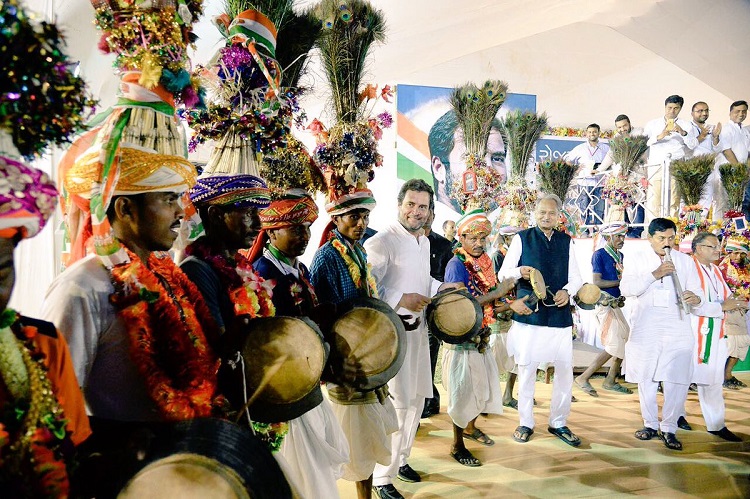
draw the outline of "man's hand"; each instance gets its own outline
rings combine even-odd
[[[693,293],[692,291],[687,290],[683,292],[682,297],[685,301],[687,303],[691,306],[696,306],[700,305],[701,301],[701,298]]]
[[[719,141],[720,139],[720,135],[722,127],[722,126],[720,122],[718,122],[713,128],[711,132],[712,135],[714,140],[713,140],[716,145]]]
[[[526,280],[530,280],[531,271],[535,268],[528,266],[521,266],[519,269],[521,273],[521,277]]]
[[[683,136],[687,135],[687,131],[686,133],[675,121],[674,128],[673,132],[674,131],[678,133],[682,136]]]
[[[748,302],[744,300],[733,297],[730,297],[722,303],[722,311],[728,312],[740,310],[748,310]]]
[[[511,309],[510,303],[502,302],[500,304],[496,305],[495,305],[493,310],[495,315],[498,315],[503,313]]]
[[[663,261],[660,266],[655,269],[652,273],[655,279],[660,279],[675,272],[675,268],[673,262],[667,261]]]
[[[570,296],[567,290],[562,289],[554,294],[553,300],[556,306],[563,307],[570,304]]]
[[[530,295],[528,295],[514,301],[510,305],[510,309],[516,313],[520,315],[529,315],[534,312],[526,305],[526,301],[527,301]]]
[[[495,300],[500,298],[508,294],[515,286],[515,279],[511,278],[507,278],[502,281],[498,283],[494,290],[486,294],[489,300]]]
[[[427,297],[418,293],[404,293],[401,298],[397,305],[397,309],[402,307],[417,313],[421,312],[430,302],[431,300]]]

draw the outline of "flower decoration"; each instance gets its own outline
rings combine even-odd
[[[202,0],[91,0],[95,10],[95,25],[103,32],[99,47],[106,53],[110,52],[116,54],[115,65],[120,72],[141,71],[138,84],[150,90],[160,85],[182,103],[195,105],[202,104],[202,91],[198,80],[188,73],[188,47],[192,45],[196,38],[192,31],[192,26],[202,14]]]
[[[549,135],[561,137],[579,137],[583,138],[586,137],[586,129],[570,127],[559,126],[557,127],[551,127],[546,129],[544,133],[545,135]],[[602,130],[600,136],[602,138],[611,139],[616,133],[612,130]]]
[[[640,186],[636,183],[630,180],[627,176],[621,175],[611,175],[606,180],[603,189],[603,197],[611,205],[626,207],[632,207],[639,201],[642,192]]]
[[[88,116],[86,109],[94,107],[95,101],[90,98],[84,80],[75,75],[75,63],[69,60],[63,49],[65,44],[63,36],[54,24],[43,22],[34,24],[16,0],[4,0],[0,5],[0,70],[0,81],[0,132],[7,131],[20,155],[29,160],[44,153],[49,145],[62,145],[70,142],[73,135],[82,129]]]

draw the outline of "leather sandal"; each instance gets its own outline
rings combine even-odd
[[[650,440],[658,436],[659,436],[659,431],[648,427],[644,427],[636,431],[634,435],[637,439],[645,441]]]
[[[675,450],[682,450],[682,446],[681,442],[677,439],[675,434],[667,432],[668,433],[661,433],[661,438],[668,449]]]

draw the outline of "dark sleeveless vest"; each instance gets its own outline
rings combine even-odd
[[[541,299],[538,305],[538,311],[529,315],[523,315],[513,314],[513,320],[523,323],[537,326],[560,327],[569,327],[573,325],[571,310],[569,306],[557,307],[552,302],[552,296],[568,283],[568,272],[570,243],[571,239],[568,235],[558,231],[553,231],[552,236],[549,240],[538,227],[523,230],[518,234],[522,243],[522,253],[518,266],[530,266],[539,270],[544,278],[549,291],[547,297],[544,301],[552,306],[544,306]],[[529,280],[519,279],[517,287],[517,297],[521,298],[532,293],[532,288]]]

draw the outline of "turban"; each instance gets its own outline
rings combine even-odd
[[[287,193],[282,199],[272,201],[268,207],[260,211],[259,215],[261,220],[263,230],[277,229],[305,223],[312,223],[317,219],[318,213],[318,209],[313,198],[306,194],[291,194]]]
[[[744,239],[740,239],[735,237],[730,237],[727,241],[725,248],[726,252],[744,252],[746,253],[750,252],[748,245],[748,241]]]
[[[366,209],[371,212],[375,207],[376,203],[373,194],[369,189],[363,189],[347,194],[341,195],[327,203],[325,208],[329,215],[341,215],[357,209]]]
[[[49,179],[46,173],[6,157],[0,156],[0,237],[7,238],[12,238],[19,234],[22,238],[32,237],[38,233],[55,210],[58,193],[53,182]]]
[[[458,236],[472,234],[480,237],[490,235],[492,227],[491,223],[484,212],[478,209],[466,213],[456,222]]]
[[[600,230],[600,235],[606,236],[623,235],[627,233],[628,229],[628,225],[623,222],[612,222],[602,226]]]
[[[215,175],[198,178],[197,183],[190,190],[190,198],[193,203],[199,206],[217,205],[241,208],[254,207],[260,209],[268,207],[270,203],[270,192],[262,178],[247,174],[238,175]]]

